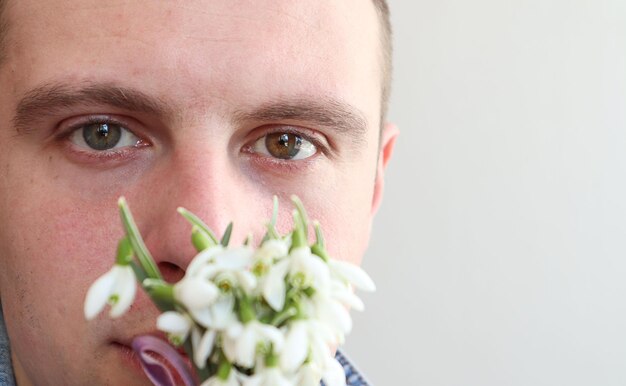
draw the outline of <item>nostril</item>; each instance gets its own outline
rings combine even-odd
[[[185,273],[185,271],[177,265],[169,262],[159,262],[158,267],[161,272],[163,277],[166,282],[172,284],[177,282],[181,280]]]

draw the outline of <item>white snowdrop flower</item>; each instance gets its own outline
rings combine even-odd
[[[348,308],[329,294],[323,294],[317,293],[310,299],[305,299],[302,304],[308,315],[321,323],[321,325],[325,326],[331,337],[330,342],[331,345],[339,345],[344,343],[346,334],[350,332],[352,328],[352,320],[349,313]]]
[[[224,247],[220,244],[212,246],[202,251],[195,256],[191,261],[186,270],[186,275],[193,276],[205,265],[214,261],[215,256],[224,251]]]
[[[217,376],[213,376],[203,382],[200,386],[240,386],[241,384],[239,381],[235,370],[231,369],[230,373],[227,379],[223,380]]]
[[[198,276],[186,276],[174,285],[174,296],[176,300],[182,304],[189,310],[198,310],[210,306],[217,298],[219,294],[219,290],[213,282]]]
[[[269,239],[262,244],[256,251],[254,255],[254,261],[266,262],[270,263],[274,259],[279,259],[283,258],[287,256],[289,251],[290,243],[288,240],[278,239]]]
[[[301,247],[293,250],[290,255],[291,264],[289,270],[289,276],[296,280],[302,280],[302,283],[297,283],[304,287],[309,286],[313,287],[316,291],[325,293],[329,290],[330,282],[330,271],[328,265],[319,257],[311,253],[310,247]]]
[[[103,310],[107,303],[111,305],[110,314],[112,318],[118,317],[125,313],[130,307],[135,298],[136,290],[136,285],[134,273],[130,265],[125,265],[115,264],[109,271],[97,279],[90,287],[87,293],[84,308],[84,313],[87,320],[93,319]]]
[[[326,362],[324,367],[322,371],[322,379],[326,386],[346,386],[346,378],[344,370],[342,366],[335,358],[329,357]]]
[[[235,302],[235,298],[230,294],[218,296],[218,299],[211,305],[202,309],[190,310],[190,313],[192,317],[197,323],[206,328],[210,328],[220,330],[224,330],[232,324],[238,321],[234,310]]]
[[[194,362],[197,367],[202,369],[206,367],[206,362],[214,347],[217,335],[217,331],[213,329],[207,329],[203,334],[196,328],[192,330],[191,338],[193,350],[193,358]]]
[[[285,376],[278,367],[271,367],[262,369],[244,381],[243,386],[294,386],[290,379]]]
[[[235,323],[239,323],[236,315],[234,311],[235,300],[233,296],[228,295],[220,297],[214,304],[207,308],[199,311],[196,315],[192,314],[193,319],[199,324],[205,327],[206,331],[201,335],[198,329],[192,330],[192,345],[194,349],[194,361],[198,367],[203,368],[205,367],[207,359],[213,350],[216,341],[221,334],[229,327]]]
[[[294,379],[295,380],[294,384],[300,386],[319,386],[322,378],[322,370],[317,364],[313,362],[309,362],[301,367],[297,372]]]
[[[355,295],[353,290],[350,285],[333,280],[331,284],[331,289],[330,296],[340,302],[344,305],[348,307],[357,311],[364,311],[364,303],[359,297]]]
[[[280,354],[280,365],[283,371],[290,373],[296,371],[304,362],[310,354],[312,360],[320,366],[323,365],[328,357],[332,357],[331,346],[336,344],[332,331],[324,324],[316,320],[310,319],[300,320],[290,323],[285,336],[285,343]]]
[[[286,294],[286,289],[285,278],[290,266],[290,261],[286,259],[270,267],[262,285],[262,293],[264,298],[270,306],[276,311],[281,311],[284,306]]]
[[[306,247],[295,248],[290,254],[289,257],[277,263],[271,267],[267,275],[263,284],[263,296],[270,306],[276,311],[281,311],[284,306],[285,300],[285,289],[286,287],[285,278],[288,278],[292,284],[301,288],[312,287],[316,292],[327,293],[330,291],[330,272],[327,264],[319,257],[311,253],[310,248]]]
[[[175,311],[168,311],[161,314],[157,319],[157,329],[167,333],[170,339],[179,344],[182,344],[186,339],[193,325],[193,321],[188,316]]]
[[[338,277],[348,282],[361,290],[369,292],[375,292],[376,287],[373,281],[365,271],[356,265],[345,261],[330,259],[328,264],[333,275]]]
[[[251,368],[255,365],[257,357],[256,357],[258,345],[266,345],[271,343],[274,351],[281,352],[284,342],[284,337],[282,332],[276,327],[253,320],[245,324],[237,323],[230,326],[223,337],[223,348],[225,354],[230,361],[247,368]]]

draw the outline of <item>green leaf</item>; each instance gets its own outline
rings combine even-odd
[[[192,234],[191,239],[192,243],[197,251],[200,252],[210,247],[215,245],[211,239],[206,232],[202,230],[197,226],[193,224],[192,229]]]
[[[227,227],[220,242],[222,246],[227,247],[229,243],[233,227],[233,223],[231,222],[230,222]]]
[[[118,207],[119,205],[122,220],[127,236],[138,259],[143,269],[148,277],[152,278],[163,279],[158,268],[146,246],[141,236],[124,197],[120,197],[118,201]]]
[[[201,219],[194,214],[185,209],[186,208],[179,207],[177,210],[179,214],[180,214],[192,224],[196,226],[204,232],[210,239],[213,243],[213,245],[218,245],[218,240],[214,233],[210,229]]]

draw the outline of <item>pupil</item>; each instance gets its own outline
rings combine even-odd
[[[96,150],[107,150],[115,147],[118,143],[121,137],[121,126],[104,123],[93,123],[95,124],[90,124],[84,127],[83,132],[83,138],[88,146]]]
[[[285,159],[290,159],[296,156],[300,150],[302,142],[302,137],[289,133],[274,133],[266,136],[266,146],[270,154],[276,158]]]

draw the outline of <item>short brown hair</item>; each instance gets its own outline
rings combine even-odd
[[[373,0],[379,19],[379,24],[381,28],[380,39],[381,39],[382,55],[382,73],[383,77],[382,92],[381,120],[381,124],[383,124],[386,118],[391,90],[393,66],[393,52],[392,31],[389,8],[387,0]]]

